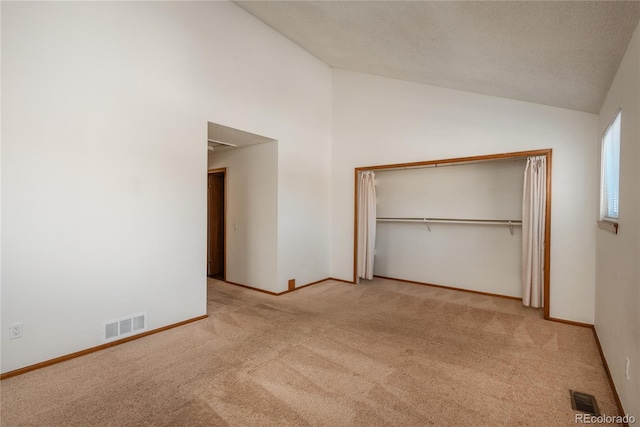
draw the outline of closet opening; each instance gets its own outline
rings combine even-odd
[[[537,150],[354,168],[354,248],[353,283],[377,277],[394,279],[522,300],[524,305],[543,308],[544,318],[550,319],[551,169],[552,149]]]

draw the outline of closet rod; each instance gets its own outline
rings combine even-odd
[[[515,219],[507,220],[491,219],[471,219],[449,218],[395,218],[385,217],[383,218],[376,218],[377,221],[388,222],[417,222],[424,223],[422,222],[443,223],[461,223],[484,224],[509,225],[521,225],[523,220]]]
[[[376,220],[381,221],[388,221],[411,222],[446,222],[487,224],[522,225],[522,219],[480,219],[458,218],[376,218]]]
[[[513,236],[513,226],[522,226],[522,220],[518,220],[514,219],[510,220],[498,220],[476,219],[442,218],[385,218],[376,218],[377,221],[384,222],[401,222],[424,223],[431,232],[430,224],[433,223],[466,224],[498,225],[505,225],[509,226],[509,231]]]

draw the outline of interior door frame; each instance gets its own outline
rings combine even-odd
[[[550,316],[550,274],[551,264],[550,260],[551,246],[551,230],[552,168],[552,149],[548,149],[514,152],[456,158],[423,161],[406,163],[381,165],[362,167],[356,167],[354,171],[354,223],[353,284],[357,284],[358,242],[358,207],[359,172],[369,171],[407,168],[451,163],[474,162],[478,162],[523,157],[542,156],[546,157],[546,200],[545,223],[544,274],[544,319],[549,320],[557,320]]]
[[[227,281],[227,234],[228,232],[227,227],[228,185],[228,176],[227,167],[222,168],[208,169],[207,178],[207,246],[206,251],[207,257],[206,258],[207,278],[208,276],[208,267],[209,241],[209,235],[210,233],[209,228],[210,226],[209,221],[210,221],[208,209],[209,209],[209,203],[208,179],[210,174],[222,173],[224,177],[224,192],[223,211],[224,209],[223,218],[224,241],[223,258],[223,281]]]

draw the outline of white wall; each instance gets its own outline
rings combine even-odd
[[[639,268],[640,248],[640,157],[640,28],[636,29],[599,115],[599,135],[603,134],[620,108],[622,112],[621,125],[619,231],[617,235],[598,229],[596,235],[596,258],[595,325],[607,362],[625,411],[637,418],[640,414],[640,309],[640,272]],[[625,357],[631,359],[630,380],[625,379]],[[598,219],[599,211],[593,209],[592,224]],[[599,152],[601,144],[599,140],[593,144]],[[593,166],[599,169],[599,161]]]
[[[422,224],[394,222],[378,222],[374,274],[378,275],[517,297],[521,297],[521,255],[522,235],[520,226],[513,227],[513,236],[507,226],[468,224],[432,224],[428,227]],[[522,200],[525,160],[513,161],[500,161],[444,167],[385,171],[376,171],[377,217],[410,217],[489,219],[522,219]]]
[[[206,313],[206,220],[207,120],[278,139],[278,273],[280,289],[287,288],[282,279],[292,274],[303,279],[328,277],[331,69],[230,2],[140,2],[2,3],[2,200],[2,328],[15,321],[24,321],[24,338],[9,341],[2,335],[2,368],[4,372],[100,344],[100,322],[127,314],[148,310],[151,329]],[[320,260],[318,268],[297,263],[302,256]]]
[[[2,219],[2,191],[0,191],[0,309],[2,306],[2,267]],[[0,134],[0,190],[2,187],[2,175],[1,171],[2,159],[2,138]],[[2,341],[3,337],[8,331],[4,327],[0,316],[0,344]],[[0,130],[2,129],[2,102],[0,101]],[[2,56],[0,53],[0,82],[2,81]],[[0,2],[0,25],[2,21],[2,6]],[[2,31],[0,31],[0,48],[2,45]],[[2,85],[0,84],[0,100],[2,99]],[[1,369],[2,355],[0,350],[0,367]]]
[[[277,276],[277,232],[278,152],[277,141],[254,145],[239,149],[209,153],[209,169],[227,167],[227,189],[226,198],[227,220],[225,229],[226,239],[226,280],[274,292],[278,291]]]
[[[290,112],[290,118],[277,121],[277,129],[273,132],[261,133],[278,139],[278,292],[286,291],[289,279],[296,279],[296,287],[329,278],[330,271],[331,203],[331,73],[328,67],[319,70],[307,68],[297,70],[310,81],[315,82],[300,88],[300,93],[287,94],[287,98],[295,95],[296,102],[300,102],[299,112]]]
[[[592,211],[596,201],[593,189],[597,184],[596,156],[597,116],[580,112],[417,84],[334,69],[333,78],[332,218],[332,276],[352,281],[353,251],[353,214],[354,168],[374,165],[449,158],[506,152],[553,148],[553,174],[550,315],[554,317],[588,323],[593,323],[595,242]]]

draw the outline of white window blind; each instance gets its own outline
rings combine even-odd
[[[620,148],[621,112],[619,112],[616,117],[603,136],[602,145],[601,210],[601,219],[617,221],[619,214],[619,182]]]

